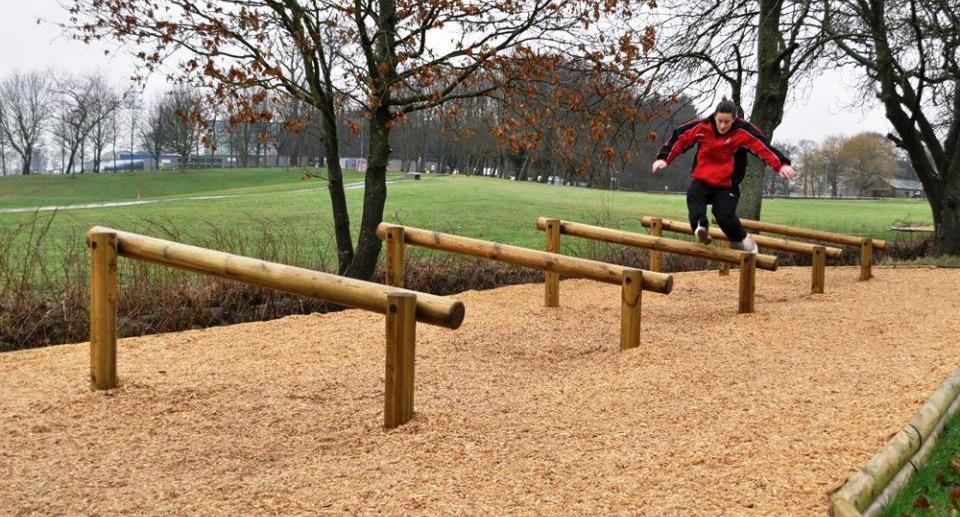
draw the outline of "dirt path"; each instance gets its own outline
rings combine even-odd
[[[0,514],[365,514],[770,515],[826,515],[828,493],[859,467],[902,425],[960,360],[960,270],[876,269],[876,279],[859,283],[857,268],[828,269],[826,295],[809,296],[809,270],[788,268],[775,273],[759,272],[757,314],[736,314],[737,274],[724,278],[710,272],[677,274],[671,296],[644,294],[642,347],[619,354],[619,288],[583,281],[562,282],[560,309],[542,308],[542,284],[460,294],[468,309],[464,326],[456,332],[421,326],[418,335],[415,421],[389,433],[382,430],[383,317],[354,311],[123,340],[118,354],[122,389],[99,394],[88,391],[86,344],[0,354]]]

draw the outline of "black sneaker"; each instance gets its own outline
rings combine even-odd
[[[695,231],[695,235],[701,243],[705,245],[709,245],[712,241],[711,237],[710,237],[708,228],[701,225],[698,225]]]

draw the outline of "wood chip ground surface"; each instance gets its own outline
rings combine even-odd
[[[468,308],[464,326],[455,331],[419,326],[416,363],[416,418],[393,431],[383,431],[384,320],[381,315],[352,311],[121,340],[118,355],[121,389],[101,393],[88,390],[88,344],[76,344],[0,355],[0,514],[143,514],[152,515],[349,514],[774,515],[826,515],[829,492],[839,486],[908,421],[925,399],[960,361],[960,270],[875,268],[875,279],[859,283],[857,268],[828,268],[826,295],[809,295],[809,268],[759,272],[756,314],[737,315],[737,274],[719,278],[716,272],[678,273],[671,296],[644,293],[641,347],[619,353],[619,287],[577,280],[561,282],[561,308],[543,308],[543,285],[526,285],[458,295]]]

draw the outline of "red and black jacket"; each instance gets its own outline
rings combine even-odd
[[[698,146],[691,174],[693,179],[702,181],[712,186],[728,188],[739,184],[745,175],[746,165],[746,152],[750,152],[767,163],[773,170],[778,171],[790,162],[786,156],[771,145],[764,134],[749,122],[739,118],[735,119],[731,128],[726,134],[721,135],[718,131],[713,114],[708,117],[693,120],[684,124],[675,130],[670,138],[660,149],[656,159],[663,159],[669,164],[678,156],[696,144]]]

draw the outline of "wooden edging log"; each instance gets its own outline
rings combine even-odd
[[[826,257],[838,258],[843,251],[839,248],[798,242],[758,235],[751,236],[758,246],[773,249],[812,256],[811,279],[811,293],[823,295],[825,288]],[[660,229],[693,235],[693,231],[688,223],[662,219],[657,217],[646,216],[642,218],[642,225],[651,229],[651,234]],[[729,241],[721,229],[711,227],[709,231],[712,238],[717,239],[721,247],[729,248]],[[722,264],[720,271],[721,275],[729,274],[728,265]]]
[[[689,242],[646,235],[550,218],[540,217],[537,222],[537,228],[542,231],[548,231],[555,227],[559,227],[559,233],[572,236],[678,254],[703,258],[729,264],[740,264],[739,300],[738,309],[740,313],[753,313],[755,308],[756,269],[776,270],[778,266],[778,257],[767,255],[756,255],[741,251],[711,247]]]
[[[831,512],[836,517],[877,516],[891,502],[913,473],[930,453],[944,426],[960,405],[960,366],[934,391],[921,407],[910,422],[890,439],[885,447],[880,451],[861,469],[848,479],[846,483],[831,496]]]
[[[452,329],[461,326],[465,312],[463,303],[452,299],[265,261],[102,227],[89,229],[87,240],[91,253],[91,326],[90,371],[91,387],[95,390],[116,388],[118,384],[116,372],[117,304],[117,256],[123,256],[311,297],[338,304],[386,314],[386,372],[384,426],[390,428],[404,424],[413,417],[413,380],[416,321]]]
[[[404,277],[403,262],[402,258],[404,245],[408,244],[472,256],[482,257],[541,270],[554,275],[546,278],[545,306],[555,306],[559,305],[559,274],[566,274],[607,283],[615,283],[621,285],[621,330],[620,349],[624,350],[639,346],[641,313],[642,289],[667,294],[672,290],[673,280],[671,275],[651,272],[548,252],[528,249],[503,244],[386,223],[380,223],[376,235],[387,242],[387,280],[397,282]],[[547,243],[548,249],[560,249],[558,228],[555,232],[556,241]]]

